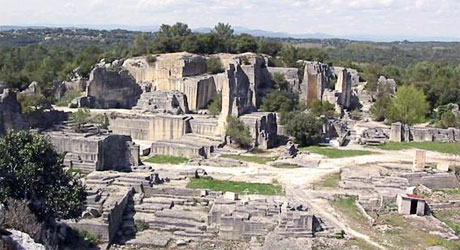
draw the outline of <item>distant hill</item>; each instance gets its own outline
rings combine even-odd
[[[234,29],[236,34],[246,33],[258,37],[281,38],[308,39],[343,39],[359,41],[384,42],[402,41],[425,42],[433,41],[446,42],[451,42],[460,41],[460,37],[448,37],[426,36],[395,35],[356,34],[335,35],[324,33],[316,33],[294,34],[283,32],[276,32],[257,29],[251,29],[244,27],[237,26],[232,28]],[[0,31],[11,30],[21,30],[29,28],[35,29],[52,28],[84,28],[100,30],[112,30],[121,29],[129,31],[154,32],[158,31],[159,25],[140,26],[120,25],[83,25],[47,25],[25,26],[16,26],[12,25],[8,26],[0,26]],[[205,27],[193,29],[194,32],[203,33],[211,32],[211,28]]]

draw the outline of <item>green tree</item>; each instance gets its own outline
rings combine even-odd
[[[312,114],[299,111],[293,111],[295,112],[284,113],[282,119],[286,122],[285,126],[289,135],[295,138],[296,142],[304,146],[307,145],[311,145],[317,143],[321,137],[322,121],[313,115]]]
[[[148,54],[151,46],[148,41],[148,39],[146,35],[140,35],[136,37],[133,43],[132,51],[132,55],[135,56],[140,56]]]
[[[85,195],[84,189],[81,183],[72,175],[64,170],[61,157],[55,151],[53,146],[46,138],[39,134],[23,131],[24,132],[11,133],[0,139],[0,182],[0,202],[4,203],[7,198],[30,201],[30,207],[32,211],[36,216],[39,221],[49,221],[53,219],[74,219],[79,218],[83,210]]]
[[[295,96],[294,96],[288,92],[284,91],[273,91],[268,94],[263,98],[261,107],[260,107],[262,111],[269,112],[288,112],[294,110],[294,109],[296,105],[296,100]]]
[[[211,32],[215,33],[216,34],[222,38],[224,40],[228,40],[232,38],[234,31],[231,26],[231,25],[227,23],[228,24],[221,23],[219,22],[214,28]]]
[[[232,141],[236,142],[239,146],[243,148],[247,148],[251,146],[252,142],[252,137],[250,133],[249,127],[244,124],[241,120],[235,117],[231,116],[229,116],[227,120],[228,125],[227,123],[226,135],[229,136]]]
[[[335,111],[335,105],[327,101],[318,100],[311,103],[309,109],[312,115],[319,117],[320,116],[324,116],[327,118],[332,118],[337,117],[337,115]]]
[[[236,52],[240,53],[251,52],[256,52],[258,48],[258,44],[255,38],[247,34],[242,34],[235,38],[235,46]]]
[[[386,113],[386,118],[392,122],[401,122],[410,125],[416,124],[424,121],[425,117],[429,110],[429,105],[427,101],[426,102],[426,97],[422,90],[419,90],[412,85],[404,85],[398,89],[394,99],[391,102]]]
[[[221,62],[220,58],[213,56],[212,56],[207,60],[207,64],[208,72],[212,74],[216,74],[221,73],[225,71]]]
[[[275,89],[287,91],[285,90],[288,90],[289,82],[285,79],[285,75],[282,73],[278,72],[274,72],[271,76],[272,80],[273,80]]]
[[[87,108],[79,108],[78,111],[71,114],[71,117],[74,123],[73,125],[73,129],[77,132],[81,132],[81,126],[84,124],[89,122],[91,117],[91,111]]]
[[[219,92],[218,93],[214,99],[212,100],[208,106],[208,110],[209,114],[213,116],[214,117],[220,114],[222,109],[222,94],[223,93]]]
[[[382,121],[385,119],[386,115],[386,111],[391,103],[392,100],[390,96],[388,95],[384,95],[375,102],[372,106],[370,110],[370,112],[374,120],[378,121]]]
[[[18,96],[18,100],[21,104],[22,112],[25,114],[29,114],[35,112],[41,112],[47,109],[51,108],[51,103],[44,95],[40,94],[27,94],[23,93],[25,94],[19,94]]]

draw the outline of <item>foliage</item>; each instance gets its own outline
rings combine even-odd
[[[78,233],[78,237],[86,241],[89,245],[94,247],[97,246],[102,243],[102,240],[100,235],[95,235],[86,230],[80,229],[76,232]]]
[[[375,154],[374,152],[361,150],[344,150],[326,147],[310,146],[312,147],[305,147],[300,149],[305,150],[306,150],[310,152],[311,153],[320,154],[325,156],[329,158],[344,158],[360,156],[365,155]]]
[[[21,105],[22,113],[25,114],[29,114],[35,112],[41,112],[51,107],[51,103],[46,97],[41,94],[31,94],[22,93],[18,94],[17,98]]]
[[[207,60],[207,64],[208,72],[212,74],[216,74],[221,73],[225,71],[222,64],[220,59],[217,57],[213,57],[215,56],[211,57]]]
[[[339,187],[339,183],[341,179],[341,174],[339,173],[332,173],[334,174],[330,174],[323,177],[317,182],[314,183],[315,186],[317,186],[325,188],[337,188]]]
[[[260,183],[254,183],[231,181],[215,180],[209,177],[205,177],[207,178],[191,179],[186,188],[199,189],[209,189],[214,191],[231,192],[242,194],[248,194],[271,195],[279,195],[283,194],[282,187],[279,185]]]
[[[87,108],[80,108],[77,110],[78,111],[71,114],[71,117],[74,123],[73,128],[76,132],[80,132],[81,130],[81,126],[86,123],[90,121],[91,115],[91,111]]]
[[[361,120],[362,118],[362,112],[360,110],[357,109],[353,110],[350,114],[350,118],[354,120]]]
[[[63,106],[65,107],[69,105],[74,99],[79,97],[83,95],[82,94],[79,90],[73,89],[67,91],[66,92],[62,98],[57,102],[56,103],[57,106]]]
[[[137,232],[141,232],[146,230],[149,229],[149,224],[146,222],[142,220],[135,220],[135,231]]]
[[[324,116],[327,118],[332,118],[337,117],[337,115],[335,111],[335,105],[327,101],[317,100],[313,102],[312,102],[309,108],[310,112],[315,116],[319,117],[320,116]]]
[[[189,161],[189,159],[185,157],[170,156],[164,155],[155,155],[146,160],[146,162],[158,164],[166,164],[164,163],[173,164],[180,164],[185,163]]]
[[[276,90],[278,91],[273,91],[268,94],[263,98],[261,107],[259,108],[263,111],[268,112],[289,112],[294,110],[296,103],[296,97],[292,94],[286,91],[282,91]]]
[[[247,126],[239,119],[235,117],[231,116],[229,116],[227,120],[227,123],[226,136],[229,136],[231,140],[239,145],[240,147],[245,148],[250,147],[252,143],[252,137],[248,126]]]
[[[370,112],[374,120],[378,121],[382,121],[385,119],[386,113],[387,110],[390,105],[392,100],[390,96],[389,95],[385,95],[378,99],[372,106],[370,110]]]
[[[63,170],[62,160],[56,152],[52,144],[44,137],[38,134],[27,132],[20,132],[16,133],[11,133],[0,139],[0,176],[0,201],[3,202],[9,197],[15,199],[26,200],[30,202],[30,208],[39,221],[46,221],[54,218],[63,219],[76,219],[81,215],[85,196],[84,188],[80,182],[73,176]]]
[[[303,167],[295,164],[283,163],[285,164],[276,164],[271,166],[275,168],[286,169],[292,169],[301,168]]]
[[[222,94],[223,93],[219,92],[218,93],[212,100],[209,104],[208,107],[208,111],[210,115],[214,117],[220,114],[222,110]]]
[[[412,85],[404,85],[398,89],[395,98],[391,102],[385,115],[388,120],[392,122],[401,122],[405,124],[411,125],[425,121],[425,117],[429,110],[429,106],[425,96],[422,91],[417,89]]]
[[[302,145],[310,145],[315,143],[321,138],[322,121],[318,119],[312,114],[298,111],[296,111],[285,114],[283,120],[287,122],[284,124],[286,125],[287,133],[295,138],[296,142]]]
[[[274,157],[269,157],[255,156],[239,155],[235,155],[225,154],[220,156],[223,158],[235,159],[238,160],[243,161],[252,162],[260,164],[265,164],[269,162],[275,161],[278,158]]]
[[[271,76],[272,80],[273,80],[275,89],[277,89],[283,91],[289,90],[288,89],[289,82],[285,79],[285,75],[282,73],[278,72],[274,72]]]

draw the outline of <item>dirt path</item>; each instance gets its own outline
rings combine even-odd
[[[347,234],[353,237],[358,238],[363,240],[374,247],[380,249],[387,249],[375,241],[374,241],[367,235],[361,233],[354,230],[348,226],[346,221],[344,221],[340,215],[336,213],[336,212],[327,200],[315,198],[311,193],[299,187],[296,188],[292,188],[286,189],[286,195],[292,197],[296,201],[308,204],[313,213],[317,215],[321,218],[326,220],[342,230]]]

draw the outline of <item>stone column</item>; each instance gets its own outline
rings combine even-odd
[[[398,122],[399,123],[394,123],[391,125],[390,140],[392,142],[402,142],[402,124]]]
[[[413,161],[413,166],[412,170],[415,171],[423,171],[425,167],[426,161],[426,151],[420,150],[416,150],[415,154],[414,163]]]

